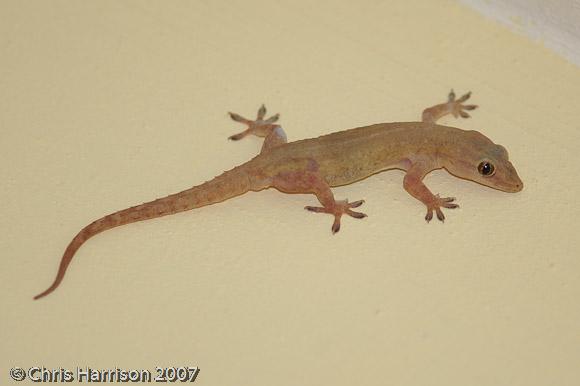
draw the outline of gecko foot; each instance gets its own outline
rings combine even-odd
[[[456,96],[453,88],[448,95],[448,104],[451,110],[451,114],[456,118],[460,116],[463,118],[468,118],[471,116],[464,110],[473,110],[477,108],[477,105],[464,105],[463,102],[467,101],[471,95],[471,91],[465,94],[456,100]]]
[[[452,209],[459,208],[459,205],[454,203],[455,199],[454,197],[448,197],[442,198],[436,195],[433,203],[427,206],[427,213],[424,219],[429,223],[433,217],[433,211],[435,211],[438,219],[442,222],[444,222],[445,218],[441,209],[441,207]]]
[[[231,119],[237,122],[239,122],[248,126],[248,128],[242,132],[233,135],[228,138],[231,140],[240,140],[249,134],[253,134],[260,137],[266,137],[277,125],[273,125],[279,118],[279,114],[276,114],[264,120],[266,113],[266,108],[263,104],[259,109],[255,120],[250,120],[241,116],[241,115],[235,113],[229,112]]]
[[[367,215],[360,212],[352,211],[351,208],[356,208],[360,206],[364,203],[364,200],[354,201],[356,202],[349,203],[347,199],[342,201],[336,201],[332,207],[320,207],[306,206],[305,208],[306,210],[318,213],[326,213],[334,215],[334,222],[332,226],[332,232],[333,234],[337,233],[340,229],[340,221],[343,214],[346,214],[354,218],[361,219],[367,217]]]

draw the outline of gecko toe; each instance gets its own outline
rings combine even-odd
[[[459,205],[455,203],[452,203],[457,199],[454,197],[449,197],[439,198],[437,195],[438,201],[438,205],[445,208],[452,209],[459,208]]]
[[[278,113],[263,121],[268,124],[272,123],[275,123],[280,118],[280,114]]]
[[[351,208],[356,208],[361,206],[366,201],[362,200],[359,200],[348,204],[348,207]]]
[[[237,122],[247,124],[251,121],[236,113],[230,112],[227,113],[229,114],[231,119]]]
[[[437,219],[442,222],[444,222],[445,218],[444,214],[443,213],[440,208],[436,208],[435,211],[436,211]]]
[[[331,229],[333,234],[335,234],[340,231],[341,224],[340,223],[340,218],[336,218],[333,224]]]
[[[354,218],[361,219],[368,217],[365,213],[358,212],[350,210],[347,210],[346,213],[347,214],[352,217]]]
[[[257,113],[257,120],[262,120],[264,117],[266,113],[266,108],[264,104],[262,104]]]
[[[236,141],[241,139],[245,137],[247,135],[247,131],[243,131],[245,132],[242,132],[232,135],[229,137],[227,138],[230,140]]]
[[[304,209],[312,212],[319,213],[328,213],[328,211],[326,208],[322,207],[305,206]]]
[[[448,95],[448,102],[452,102],[455,101],[456,96],[455,93],[453,89],[451,89]]]
[[[467,100],[471,97],[471,91],[468,92],[459,98],[456,102],[459,103],[465,102]]]

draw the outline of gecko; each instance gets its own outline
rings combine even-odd
[[[235,121],[243,124],[248,128],[228,138],[237,141],[249,135],[265,138],[260,153],[250,161],[225,172],[211,180],[178,193],[109,214],[85,226],[70,242],[62,256],[56,277],[49,288],[33,298],[39,299],[53,292],[60,284],[75,253],[89,238],[114,227],[177,213],[221,202],[248,192],[274,188],[284,193],[314,194],[322,206],[305,206],[307,211],[329,214],[334,218],[331,230],[333,234],[340,230],[342,216],[346,215],[358,219],[366,218],[366,214],[352,210],[364,204],[363,200],[352,201],[335,199],[331,188],[351,184],[388,169],[399,169],[404,171],[403,187],[410,195],[424,204],[426,208],[425,221],[430,222],[434,214],[442,223],[445,218],[442,209],[459,208],[453,197],[442,197],[431,192],[423,182],[423,178],[433,170],[444,169],[454,176],[505,192],[517,192],[523,190],[523,184],[509,158],[507,150],[477,131],[461,129],[437,124],[438,120],[447,115],[469,119],[469,112],[478,106],[464,104],[471,96],[470,91],[458,99],[452,89],[446,102],[423,109],[421,121],[382,123],[340,131],[314,138],[288,142],[285,132],[278,123],[279,113],[267,118],[264,104],[259,108],[256,119],[250,120],[230,111],[229,115]]]

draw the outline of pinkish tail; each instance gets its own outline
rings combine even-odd
[[[119,211],[101,218],[83,228],[71,241],[63,254],[55,280],[49,288],[34,297],[34,300],[40,299],[54,291],[60,284],[73,257],[79,248],[90,238],[104,231],[118,226],[172,214],[220,202],[247,192],[251,189],[247,171],[248,167],[246,163],[222,174],[203,184],[175,194],[130,208]]]

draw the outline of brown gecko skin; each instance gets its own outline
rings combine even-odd
[[[365,214],[351,210],[363,204],[362,200],[352,202],[336,200],[330,188],[353,183],[379,172],[390,169],[401,169],[406,171],[403,183],[404,188],[427,207],[426,221],[431,221],[434,211],[441,222],[445,219],[441,208],[457,208],[453,198],[443,198],[433,194],[422,182],[424,176],[433,170],[443,168],[455,176],[506,192],[517,192],[523,189],[523,184],[509,159],[505,148],[495,144],[481,133],[435,124],[438,119],[448,114],[468,118],[467,110],[473,110],[478,106],[462,104],[470,97],[469,93],[456,100],[452,90],[447,102],[424,109],[421,122],[384,123],[333,133],[316,138],[287,143],[285,133],[276,122],[278,115],[265,119],[266,109],[261,106],[256,120],[249,120],[231,112],[231,118],[248,126],[246,130],[229,138],[236,141],[250,134],[265,138],[260,154],[249,161],[202,184],[172,195],[110,214],[89,224],[74,237],[65,251],[53,284],[33,299],[45,297],[59,286],[75,253],[85,241],[99,233],[118,226],[168,215],[221,202],[249,191],[258,191],[272,187],[287,193],[310,193],[315,194],[322,207],[304,207],[309,211],[334,215],[332,233],[340,231],[340,219],[343,214],[356,218],[365,218]]]

